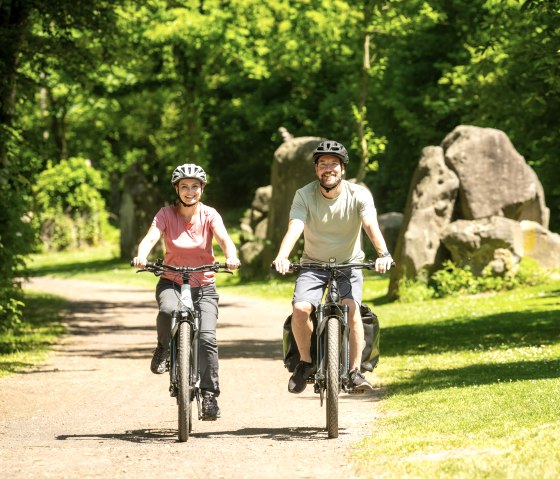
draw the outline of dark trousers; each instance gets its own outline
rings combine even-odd
[[[206,285],[201,287],[192,288],[191,292],[196,310],[201,312],[199,351],[200,386],[202,390],[212,392],[218,397],[220,393],[219,380],[218,347],[216,337],[216,329],[218,317],[218,310],[219,296],[214,285]],[[163,277],[158,283],[156,289],[156,298],[158,303],[159,311],[157,318],[157,336],[158,344],[165,348],[169,347],[171,328],[171,313],[177,309],[180,296],[180,285]]]

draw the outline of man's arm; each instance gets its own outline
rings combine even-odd
[[[278,253],[276,258],[273,262],[275,265],[276,269],[279,273],[284,274],[289,271],[289,256],[296,243],[300,237],[304,229],[304,222],[298,219],[291,219],[289,222],[288,229],[283,239]]]
[[[371,241],[379,256],[376,260],[376,271],[383,273],[389,270],[393,260],[388,250],[379,226],[376,213],[372,212],[373,213],[368,213],[362,217],[362,225],[364,230]]]

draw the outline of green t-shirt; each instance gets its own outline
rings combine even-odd
[[[301,260],[308,261],[329,262],[332,257],[336,263],[361,261],[364,257],[361,241],[362,219],[367,214],[376,213],[373,198],[368,188],[342,180],[342,193],[335,199],[327,199],[321,194],[319,181],[317,180],[297,190],[290,211],[290,219],[298,219],[304,222],[304,251]]]

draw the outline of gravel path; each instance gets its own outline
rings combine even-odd
[[[0,467],[5,478],[179,478],[276,478],[280,476],[299,478],[356,478],[349,456],[357,441],[367,435],[374,420],[378,393],[359,396],[342,395],[340,399],[340,438],[328,440],[325,429],[325,413],[311,387],[298,396],[287,393],[288,373],[281,361],[281,325],[289,311],[289,302],[266,302],[222,293],[218,334],[222,393],[219,399],[222,416],[217,422],[194,421],[192,437],[185,443],[178,443],[176,438],[177,410],[175,402],[168,394],[168,375],[156,376],[149,372],[149,363],[155,342],[155,301],[153,291],[128,286],[36,277],[28,288],[73,298],[68,325],[70,331],[56,347],[45,363],[27,372],[0,379]]]

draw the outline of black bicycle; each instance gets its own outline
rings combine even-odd
[[[192,401],[196,398],[198,413],[198,420],[202,419],[200,380],[200,374],[198,365],[199,343],[200,312],[195,309],[189,282],[190,274],[197,272],[232,273],[225,263],[217,263],[192,267],[180,267],[163,263],[161,259],[154,262],[148,262],[145,267],[136,272],[150,272],[157,276],[161,276],[164,272],[172,272],[182,278],[183,282],[178,300],[178,304],[171,317],[171,336],[169,348],[170,354],[169,364],[170,382],[170,395],[177,398],[178,410],[178,437],[180,442],[187,441],[192,430]]]
[[[326,401],[326,427],[329,438],[338,438],[338,398],[340,392],[355,393],[351,386],[349,371],[350,354],[349,347],[348,306],[342,303],[337,279],[352,269],[362,269],[375,270],[375,261],[370,261],[363,263],[290,263],[290,270],[297,273],[304,269],[328,271],[329,275],[326,294],[321,303],[317,308],[315,332],[317,340],[316,348],[311,347],[312,359],[317,367],[314,375],[310,376],[308,383],[314,384],[314,391],[319,394],[321,407]]]

